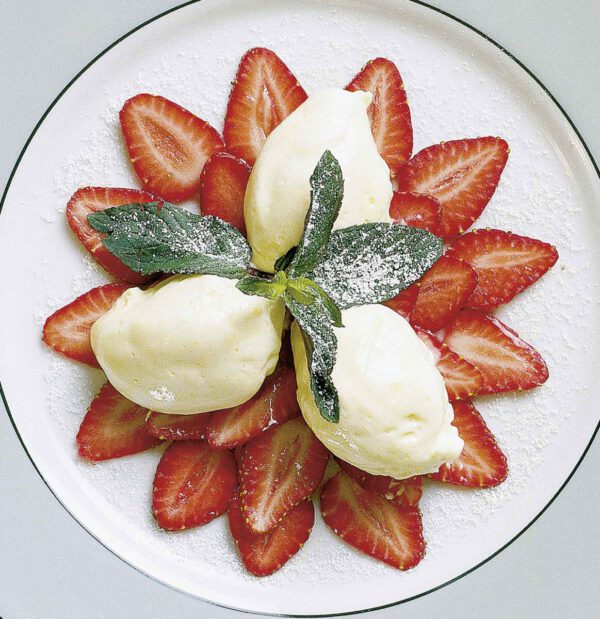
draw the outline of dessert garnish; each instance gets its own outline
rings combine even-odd
[[[330,376],[336,361],[336,337],[332,327],[343,327],[341,309],[387,301],[421,277],[442,254],[442,241],[424,229],[392,223],[366,223],[332,231],[342,201],[344,180],[339,163],[330,151],[325,151],[310,178],[311,196],[302,237],[297,247],[277,260],[278,271],[273,275],[255,272],[250,266],[251,250],[243,235],[232,225],[215,216],[198,216],[180,207],[162,202],[123,205],[90,214],[87,221],[95,230],[108,235],[102,242],[105,248],[132,270],[142,275],[167,274],[202,274],[238,279],[237,288],[246,294],[260,296],[274,301],[281,298],[302,329],[307,347],[311,389],[322,417],[334,423],[339,420],[339,398]]]
[[[413,129],[405,86],[394,63],[381,57],[368,62],[344,90],[330,89],[309,97],[287,66],[270,49],[253,48],[242,57],[228,103],[223,135],[193,113],[166,98],[141,92],[124,103],[120,116],[123,138],[141,189],[86,187],[76,190],[66,208],[70,227],[88,251],[116,282],[96,287],[54,313],[44,324],[43,341],[59,353],[105,372],[108,379],[90,405],[76,437],[79,457],[92,462],[128,456],[170,441],[159,460],[152,488],[152,512],[159,527],[173,532],[207,523],[225,512],[244,566],[254,575],[267,576],[282,567],[307,542],[316,517],[312,496],[318,493],[323,520],[333,533],[360,551],[403,571],[417,565],[426,551],[419,501],[435,482],[482,489],[500,485],[508,475],[507,459],[472,401],[477,395],[532,389],[548,380],[548,370],[540,354],[492,313],[534,283],[553,266],[559,255],[550,244],[503,230],[467,230],[487,206],[497,188],[510,151],[505,139],[489,136],[441,142],[413,154]],[[199,197],[201,216],[174,204]]]

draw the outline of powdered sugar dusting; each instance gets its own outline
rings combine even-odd
[[[242,52],[255,45],[269,46],[281,55],[310,93],[335,84],[345,85],[367,59],[385,55],[399,64],[411,105],[416,150],[440,140],[498,134],[508,140],[512,152],[499,187],[478,225],[499,227],[555,243],[561,256],[552,272],[497,314],[540,351],[550,367],[549,383],[534,392],[477,399],[476,404],[507,455],[510,469],[508,480],[497,489],[472,491],[426,481],[421,505],[428,548],[426,559],[414,570],[404,575],[359,554],[339,540],[318,520],[306,547],[274,576],[259,581],[244,571],[222,517],[205,527],[185,532],[167,533],[157,527],[150,513],[151,482],[162,448],[93,466],[77,459],[74,438],[88,404],[104,379],[103,374],[42,351],[47,409],[38,412],[47,423],[62,466],[74,468],[83,494],[92,495],[96,506],[133,545],[186,581],[185,589],[202,592],[214,578],[214,599],[227,600],[223,593],[254,586],[261,594],[258,607],[270,609],[262,596],[276,590],[286,591],[286,603],[305,612],[313,588],[336,585],[351,606],[366,581],[381,588],[370,602],[384,603],[421,590],[443,574],[458,575],[445,567],[461,563],[457,545],[474,558],[473,545],[487,546],[490,531],[502,530],[502,521],[526,509],[528,495],[540,487],[540,470],[550,475],[579,419],[592,414],[593,374],[586,360],[598,351],[599,279],[594,245],[596,220],[587,193],[576,184],[577,145],[558,140],[560,127],[544,112],[544,99],[512,79],[498,52],[477,56],[467,41],[458,41],[450,29],[429,27],[419,16],[420,7],[387,12],[356,2],[348,12],[335,2],[298,4],[296,12],[272,2],[251,12],[240,2],[227,11],[207,1],[171,15],[171,21],[147,39],[142,32],[129,41],[127,62],[105,62],[107,69],[80,83],[85,92],[70,104],[69,133],[56,147],[49,173],[40,168],[37,182],[14,203],[7,203],[7,214],[30,205],[40,225],[32,234],[44,253],[15,295],[34,321],[37,341],[44,317],[90,287],[108,280],[103,271],[78,248],[64,221],[65,202],[78,187],[88,185],[138,187],[121,140],[117,112],[127,98],[143,90],[169,97],[221,129],[230,83]],[[554,489],[564,480],[552,481]]]

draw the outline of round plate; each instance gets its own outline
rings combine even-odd
[[[252,611],[306,615],[350,612],[397,603],[428,592],[471,570],[509,543],[540,514],[573,472],[597,428],[600,387],[590,362],[600,347],[598,328],[600,226],[599,221],[600,185],[594,165],[572,126],[544,89],[507,54],[477,32],[428,7],[410,1],[304,0],[293,3],[214,1],[205,0],[172,11],[138,29],[105,52],[68,87],[43,120],[25,150],[5,196],[0,226],[0,342],[0,371],[5,397],[23,444],[48,486],[71,514],[103,544],[139,570],[175,588],[219,604]],[[259,580],[244,573],[222,517],[203,528],[171,534],[157,529],[149,510],[151,484],[160,449],[92,466],[77,459],[73,440],[88,403],[103,380],[103,374],[60,358],[43,347],[39,335],[45,317],[86,289],[106,281],[106,275],[89,259],[67,227],[64,212],[68,198],[80,185],[137,186],[119,135],[118,110],[127,98],[143,90],[170,97],[221,129],[230,84],[242,53],[259,44],[275,49],[309,92],[347,83],[367,59],[384,55],[396,62],[405,80],[413,116],[416,151],[440,140],[498,134],[506,138],[512,150],[501,183],[478,225],[499,227],[555,243],[562,257],[552,272],[498,314],[539,350],[550,366],[551,380],[535,392],[482,399],[477,404],[510,460],[510,478],[498,489],[474,491],[427,482],[421,506],[429,551],[419,567],[403,574],[356,552],[332,534],[319,519],[305,548],[274,576]]]

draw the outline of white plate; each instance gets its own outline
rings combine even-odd
[[[293,614],[340,613],[389,605],[423,594],[471,570],[510,542],[539,515],[577,466],[597,427],[600,390],[591,362],[599,349],[599,222],[600,184],[592,161],[568,120],[539,84],[508,55],[478,33],[440,13],[412,2],[395,0],[278,1],[236,2],[203,0],[153,20],[102,55],[68,87],[43,120],[24,153],[5,196],[0,228],[0,373],[6,401],[27,452],[52,491],[75,518],[104,545],[138,569],[175,588],[222,605],[254,611]],[[533,393],[481,399],[479,407],[508,456],[511,470],[508,481],[497,490],[472,491],[428,483],[421,503],[429,553],[415,570],[402,574],[355,552],[325,528],[319,517],[307,547],[274,576],[260,580],[243,573],[223,517],[201,529],[169,534],[156,528],[149,511],[150,486],[160,450],[91,466],[75,458],[74,435],[91,397],[104,378],[101,373],[61,359],[43,348],[39,335],[44,318],[79,293],[107,280],[69,232],[64,215],[66,200],[81,185],[137,186],[120,141],[117,113],[125,98],[144,90],[170,97],[220,128],[237,61],[246,49],[258,45],[270,46],[283,57],[309,92],[347,82],[367,59],[380,55],[394,59],[402,72],[411,103],[416,150],[443,139],[502,134],[512,149],[501,184],[480,222],[556,243],[562,257],[553,271],[499,314],[542,352],[552,372],[548,383]]]

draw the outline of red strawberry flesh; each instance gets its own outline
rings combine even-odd
[[[469,400],[453,404],[454,412],[454,418],[453,425],[458,429],[460,437],[464,440],[465,444],[462,452],[458,460],[441,466],[439,472],[429,475],[432,479],[463,486],[482,488],[487,488],[497,486],[507,478],[508,470],[506,458],[500,449],[493,435],[487,427],[482,417]]]
[[[148,411],[122,396],[108,381],[101,389],[92,402],[80,427],[76,439],[80,456],[91,461],[101,461],[133,454],[149,449],[158,445],[161,441],[147,432],[145,422]]]
[[[398,190],[405,192],[411,192],[428,195],[438,200],[442,208],[442,214],[439,235],[445,238],[452,238],[468,229],[481,214],[495,192],[508,157],[508,145],[502,138],[482,137],[473,139],[452,140],[428,147],[416,154],[398,173]]]
[[[394,191],[390,207],[390,217],[397,223],[410,226],[417,227],[427,230],[433,234],[437,234],[439,228],[441,217],[441,208],[439,202],[434,198],[420,194],[408,192],[400,192]]]
[[[244,215],[244,197],[250,173],[250,168],[244,161],[224,152],[218,152],[211,156],[205,165],[202,173],[200,194],[201,210],[203,215],[212,215],[220,218],[236,227],[242,234],[246,234]]]
[[[336,534],[353,547],[400,570],[407,570],[417,565],[425,554],[425,542],[423,536],[421,516],[418,507],[397,505],[376,493],[363,488],[359,483],[343,473],[339,473],[324,485],[321,495],[321,509],[324,521]]]
[[[209,419],[209,415],[205,413],[186,415],[180,415],[152,412],[146,422],[146,426],[149,433],[163,440],[173,441],[186,440],[199,440],[205,438],[206,428]]]
[[[337,462],[344,473],[356,481],[363,487],[379,494],[383,496],[387,499],[399,505],[412,506],[418,505],[420,499],[422,495],[422,476],[416,476],[401,480],[397,480],[388,476],[373,475],[361,470],[354,466],[348,463],[338,459]]]
[[[284,62],[272,51],[264,48],[253,48],[246,53],[241,60],[230,96],[225,117],[224,136],[228,152],[242,159],[252,166],[269,134],[292,112],[307,99],[306,93]]]
[[[329,457],[329,452],[318,440],[301,417],[269,429],[247,444],[243,455],[240,480],[242,507],[247,525],[253,532],[264,533],[274,528],[279,520],[291,509],[313,493],[323,478]]]
[[[523,340],[512,330],[495,317],[480,311],[467,309],[461,312],[448,328],[444,341],[452,350],[480,370],[483,376],[483,384],[479,394],[489,394],[507,391],[531,389],[544,383],[548,378],[548,368],[538,352]]]
[[[433,266],[416,284],[419,288],[418,296],[410,316],[411,323],[418,326],[431,331],[436,331],[447,325],[457,314],[464,305],[476,286],[477,276],[471,267],[465,263],[450,257],[442,256]]]
[[[212,450],[205,441],[179,441],[171,444],[164,453],[157,468],[153,484],[152,511],[159,525],[166,530],[180,530],[206,524],[227,510],[237,484],[237,473],[236,464],[233,454],[226,450]]]
[[[419,286],[414,284],[402,290],[397,296],[384,302],[384,305],[392,309],[401,315],[407,320],[409,320],[418,296],[419,290]]]
[[[556,248],[547,243],[508,232],[492,229],[481,229],[457,238],[448,250],[448,255],[464,261],[474,269],[478,277],[477,285],[468,300],[468,306],[474,309],[492,310],[505,303],[537,281],[541,277],[554,265],[558,258]]]
[[[223,149],[223,142],[217,131],[206,122],[172,101],[160,96],[142,93],[127,100],[120,112],[121,125],[126,144],[134,169],[146,189],[166,200],[178,202],[191,198],[199,192],[201,175],[205,162],[214,152]]]
[[[43,328],[43,341],[55,350],[68,357],[94,367],[100,367],[91,346],[90,333],[93,324],[113,306],[114,302],[130,287],[125,284],[108,284],[93,289],[82,295],[67,305],[58,310],[47,319]]]
[[[372,133],[379,152],[388,165],[393,175],[411,156],[413,144],[413,135],[410,111],[402,78],[395,64],[388,59],[379,57],[368,62],[345,88],[350,91],[364,90],[372,93],[373,99],[368,109]]]
[[[293,369],[281,364],[276,371],[266,379],[258,393],[246,403],[230,409],[215,412],[210,414],[206,434],[209,444],[214,448],[221,449],[225,448],[230,449],[246,443],[273,425],[283,423],[288,420],[299,415],[299,408],[296,397],[296,384],[295,373]]]
[[[230,506],[228,517],[230,530],[238,548],[244,565],[249,572],[257,576],[267,576],[278,570],[294,555],[300,550],[309,537],[314,523],[314,507],[311,499],[304,500],[289,511],[273,529],[267,533],[253,533],[246,527],[239,496],[236,492]]]
[[[480,391],[483,385],[483,377],[481,372],[473,365],[458,355],[431,333],[422,329],[414,328],[417,334],[433,353],[436,360],[436,366],[444,380],[450,402],[472,397]]]
[[[144,203],[157,200],[152,194],[134,189],[94,187],[86,187],[77,190],[67,204],[66,212],[69,225],[87,250],[98,263],[111,275],[116,279],[136,285],[146,282],[149,278],[133,271],[125,265],[103,245],[102,240],[106,235],[99,232],[90,226],[87,220],[88,215],[109,208],[131,203]]]

